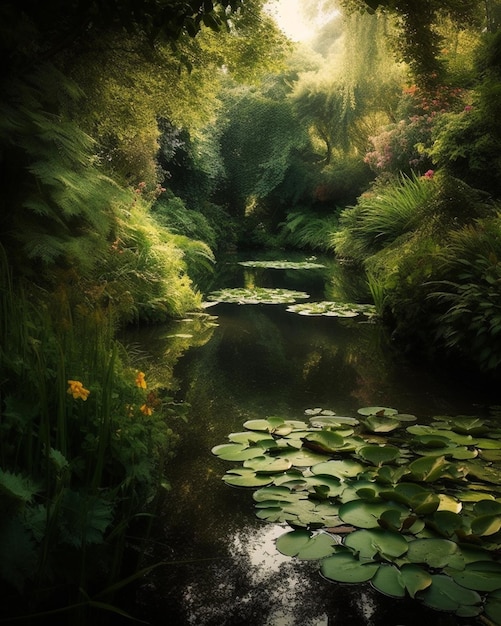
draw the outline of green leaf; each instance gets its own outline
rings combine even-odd
[[[490,619],[497,625],[501,624],[501,591],[498,590],[493,592],[488,595],[485,603],[484,610],[486,616]]]
[[[411,598],[414,598],[417,593],[429,587],[432,583],[432,578],[430,574],[420,567],[414,564],[406,564],[408,563],[402,565],[401,570],[401,574],[406,588]]]
[[[335,432],[325,430],[318,432],[312,432],[302,439],[305,445],[312,444],[313,450],[329,453],[335,451],[344,445],[344,438]]]
[[[423,593],[421,597],[425,605],[438,610],[451,611],[457,612],[461,607],[476,606],[480,606],[482,601],[480,596],[474,591],[466,589],[458,584],[449,577],[442,574],[432,575],[432,584]]]
[[[433,482],[439,479],[447,472],[449,465],[443,456],[437,458],[433,457],[426,457],[418,459],[410,463],[408,467],[413,477],[417,480],[425,482]]]
[[[363,421],[364,426],[369,430],[374,433],[386,433],[395,430],[401,426],[401,422],[396,419],[388,417],[382,416],[377,416],[371,415]]]
[[[263,450],[258,447],[252,447],[250,448],[243,444],[230,443],[232,444],[224,444],[213,447],[211,451],[215,455],[224,460],[231,461],[244,461],[255,457],[262,456]]]
[[[359,500],[355,500],[341,505],[339,509],[339,517],[346,523],[361,528],[369,529],[379,527],[379,521],[382,515],[388,511],[395,511],[399,519],[408,516],[408,510],[398,505],[384,502],[379,503],[375,502],[366,502]]]
[[[489,536],[494,534],[498,532],[501,528],[501,515],[483,515],[474,519],[471,524],[471,530],[474,535],[481,536]]]
[[[447,570],[447,573],[459,584],[466,588],[478,591],[490,592],[497,590],[501,590],[501,564],[497,562],[485,561],[481,562],[468,563],[462,571],[453,571]]]
[[[417,539],[409,543],[408,551],[406,556],[407,560],[413,563],[425,563],[431,567],[438,568],[443,568],[447,566],[454,555],[456,555],[459,549],[456,543],[447,539],[435,538],[427,538],[423,539]]]
[[[380,466],[386,463],[390,463],[398,458],[400,454],[399,449],[390,445],[383,445],[381,446],[372,445],[368,446],[364,446],[358,450],[358,455],[363,459],[371,463],[376,466]]]
[[[396,409],[392,408],[376,406],[366,407],[361,408],[357,411],[360,415],[369,416],[384,416],[388,417],[389,416],[395,415],[399,412]]]
[[[356,552],[360,560],[374,560],[375,555],[378,555],[389,560],[396,557],[400,557],[408,551],[408,543],[404,537],[398,533],[380,529],[374,529],[372,530],[359,530],[351,533],[344,539],[344,545]]]
[[[240,469],[236,469],[230,470],[224,475],[222,480],[228,485],[240,487],[259,487],[270,484],[273,480],[271,476],[262,474],[256,474],[254,470],[244,468]]]
[[[382,564],[379,568],[371,580],[371,584],[375,589],[388,596],[401,598],[405,597],[405,582],[400,570],[393,566]]]
[[[268,473],[279,473],[284,472],[291,468],[292,464],[287,458],[263,456],[258,456],[244,461],[244,467],[252,469],[257,473],[261,472]]]
[[[368,581],[372,578],[379,568],[379,564],[375,563],[369,563],[363,564],[356,560],[351,553],[341,552],[323,559],[321,566],[321,572],[324,577],[337,582],[352,583],[360,583]]]
[[[355,477],[364,472],[364,466],[353,460],[347,459],[345,460],[332,460],[318,463],[311,467],[311,471],[316,475],[323,474],[334,476],[340,478]]]

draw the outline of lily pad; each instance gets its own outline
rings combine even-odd
[[[395,511],[399,519],[404,516],[408,516],[408,510],[398,505],[385,502],[367,502],[360,500],[354,500],[341,505],[339,512],[339,517],[346,523],[361,528],[370,529],[379,527],[379,521],[382,515],[388,511]]]
[[[422,599],[425,605],[438,610],[452,611],[457,613],[461,607],[480,607],[482,600],[478,593],[474,591],[468,590],[458,584],[448,576],[442,574],[432,575],[432,584],[423,592]]]
[[[400,453],[398,448],[390,445],[380,446],[364,446],[358,450],[358,456],[376,466],[380,466],[386,463],[390,463],[399,457]]]
[[[407,552],[409,544],[401,534],[376,528],[372,530],[361,529],[350,534],[344,539],[344,545],[355,552],[360,560],[374,560],[377,554],[386,559],[403,556]]]
[[[360,315],[365,315],[371,317],[375,316],[376,310],[373,305],[362,305],[351,303],[346,303],[326,301],[312,302],[307,303],[293,304],[286,309],[290,312],[297,313],[301,315],[316,316],[327,316],[345,318],[356,317]]]
[[[260,487],[272,483],[272,478],[262,474],[258,475],[252,470],[243,468],[239,469],[230,470],[223,476],[223,480],[226,484],[239,487]]]
[[[318,560],[334,554],[338,546],[336,539],[330,535],[323,533],[312,534],[311,532],[299,529],[280,536],[276,542],[277,549],[283,554],[296,557],[303,560]]]
[[[395,415],[399,412],[396,409],[387,407],[375,406],[369,407],[364,407],[357,410],[357,414],[358,413],[365,416],[375,415],[376,416],[386,416],[386,417]]]
[[[438,568],[443,568],[447,566],[452,558],[459,550],[457,543],[447,539],[435,538],[427,538],[423,539],[418,539],[410,542],[406,557],[409,562],[416,563],[425,563],[431,567]]]
[[[405,597],[406,589],[404,579],[399,569],[390,565],[383,564],[378,569],[371,581],[372,586],[379,591],[387,596],[401,598]]]
[[[234,443],[224,444],[216,446],[212,448],[212,453],[224,460],[233,461],[244,461],[248,459],[262,455],[262,449],[257,447],[248,447],[245,445]]]
[[[287,304],[296,302],[299,299],[306,299],[310,297],[307,293],[299,291],[283,289],[261,288],[257,287],[253,289],[239,288],[232,288],[224,289],[212,292],[206,297],[210,301],[243,304]]]
[[[497,562],[483,561],[485,562],[476,562],[468,564],[462,571],[454,572],[449,571],[447,572],[456,582],[462,586],[472,590],[488,592],[501,590],[501,564]]]
[[[340,552],[324,559],[321,565],[321,573],[327,578],[336,582],[351,583],[360,583],[368,581],[372,578],[379,568],[379,564],[375,563],[360,563],[350,552]]]
[[[308,261],[299,262],[283,261],[250,260],[248,261],[242,261],[238,263],[245,267],[251,267],[273,269],[301,270],[306,269],[316,269],[325,268],[325,265]]]
[[[364,472],[364,466],[357,462],[351,459],[344,459],[342,460],[330,460],[315,464],[310,468],[314,475],[323,474],[344,478],[345,477],[354,477]]]

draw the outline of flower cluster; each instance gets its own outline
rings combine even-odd
[[[137,374],[135,381],[136,386],[140,388],[145,389],[147,388],[147,385],[144,372],[139,371]]]
[[[67,382],[69,386],[67,393],[73,396],[74,400],[79,398],[86,401],[90,393],[89,389],[85,389],[80,381],[72,380],[68,380]]]

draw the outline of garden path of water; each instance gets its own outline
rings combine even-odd
[[[416,626],[425,623],[436,626],[474,623],[430,610],[416,602],[386,598],[367,585],[338,585],[321,578],[317,562],[300,561],[283,556],[275,549],[274,540],[285,531],[284,526],[265,523],[255,517],[251,491],[226,486],[221,479],[227,468],[234,466],[211,455],[211,447],[226,442],[229,433],[241,431],[246,420],[276,415],[290,419],[304,419],[304,410],[315,407],[333,410],[339,415],[356,416],[357,409],[364,406],[386,406],[417,415],[421,423],[434,415],[485,415],[487,401],[473,388],[457,384],[427,367],[413,364],[395,350],[380,324],[360,318],[311,317],[288,312],[286,305],[220,303],[206,310],[218,326],[201,322],[199,318],[163,327],[146,328],[129,336],[160,369],[170,354],[178,355],[173,371],[176,397],[190,404],[188,422],[172,426],[180,436],[179,448],[166,473],[173,489],[165,495],[150,557],[152,562],[166,560],[173,564],[159,568],[149,577],[140,594],[140,617],[154,625],[191,626]],[[370,302],[352,271],[327,260],[327,268],[319,270],[284,270],[242,267],[235,256],[223,263],[212,287],[276,287],[307,291],[311,300],[335,300]],[[246,254],[245,259],[258,258],[253,254]]]

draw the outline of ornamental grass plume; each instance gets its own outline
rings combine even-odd
[[[74,400],[80,398],[84,401],[86,401],[90,393],[89,389],[85,389],[80,381],[72,380],[68,380],[67,382],[69,386],[67,393],[73,396]]]

